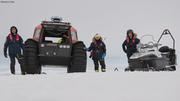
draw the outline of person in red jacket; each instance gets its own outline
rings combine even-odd
[[[123,50],[127,55],[127,57],[129,60],[131,56],[136,52],[137,52],[137,46],[140,42],[141,41],[137,38],[137,34],[133,32],[133,29],[132,31],[131,29],[127,31],[127,35],[126,39],[123,43],[122,46]]]
[[[12,74],[15,74],[15,58],[17,58],[19,62],[19,57],[21,56],[23,48],[23,40],[19,34],[18,35],[18,31],[16,27],[14,26],[13,25],[10,29],[10,33],[6,38],[6,40],[4,46],[4,55],[7,59],[8,58],[7,51],[8,48],[8,52],[10,59],[10,69]],[[22,70],[22,69],[21,67],[22,74],[24,74]]]

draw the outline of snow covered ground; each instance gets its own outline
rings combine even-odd
[[[178,13],[180,0],[106,0],[82,0],[44,0],[41,8],[42,0],[13,0],[15,3],[0,3],[0,20],[1,24],[0,31],[1,31],[0,44],[0,101],[180,101],[180,68],[175,72],[123,72],[123,70],[127,65],[126,56],[122,50],[121,46],[126,36],[126,31],[131,28],[137,33],[139,38],[146,34],[150,34],[154,36],[157,41],[162,31],[162,30],[168,28],[176,39],[176,43],[180,43],[179,37],[180,29],[179,31],[180,22],[179,24],[180,13]],[[46,67],[42,71],[48,74],[36,75],[20,75],[19,66],[16,67],[17,75],[11,75],[9,69],[9,59],[4,59],[3,54],[3,48],[6,36],[9,32],[10,26],[14,25],[18,27],[19,33],[23,38],[25,40],[31,37],[35,26],[39,24],[43,20],[47,20],[51,17],[57,15],[64,17],[64,21],[68,21],[72,23],[74,27],[76,27],[78,31],[78,35],[80,40],[84,41],[87,46],[90,44],[91,40],[95,33],[99,33],[104,37],[107,48],[107,73],[95,73],[93,70],[93,63],[89,58],[88,63],[88,69],[87,73],[80,73],[66,74],[66,68],[58,68],[54,67],[52,68]],[[176,44],[176,52],[178,57],[180,51],[180,46]],[[165,39],[163,43],[170,45],[173,43],[169,40]],[[114,68],[118,68],[120,71],[114,72]],[[176,63],[180,63],[178,59]]]
[[[119,58],[106,58],[107,68],[107,73],[95,73],[93,70],[93,64],[91,59],[88,59],[88,67],[86,73],[80,73],[66,74],[66,68],[60,68],[49,66],[43,66],[42,71],[48,74],[36,75],[20,75],[19,64],[16,65],[17,75],[11,75],[9,69],[9,60],[7,59],[1,58],[1,62],[0,71],[0,101],[180,101],[180,81],[179,76],[180,78],[180,71],[178,67],[176,72],[132,72],[134,73],[128,72],[124,72],[123,69],[127,66],[126,61]],[[118,68],[120,71],[114,71],[114,68]]]
[[[122,70],[114,72],[113,69],[108,69],[107,73],[96,73],[89,67],[87,73],[77,73],[67,74],[65,69],[59,68],[55,68],[44,67],[42,70],[48,74],[36,75],[26,75],[24,76],[19,74],[19,69],[17,75],[10,75],[8,65],[7,68],[2,70],[0,73],[0,101],[180,101],[180,78],[179,80],[180,74],[180,69],[175,72],[136,72],[130,73],[132,72],[123,72]]]

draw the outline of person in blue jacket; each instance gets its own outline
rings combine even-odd
[[[10,60],[10,69],[12,74],[15,74],[15,58],[17,58],[19,63],[19,57],[22,55],[23,45],[23,40],[19,34],[18,33],[18,29],[14,26],[13,25],[10,29],[10,33],[9,34],[6,38],[6,40],[4,46],[4,55],[7,59],[8,58],[7,51],[8,48],[8,52]],[[22,67],[21,70],[22,74],[23,74]]]
[[[96,72],[99,72],[99,62],[101,66],[101,71],[104,72],[106,72],[105,58],[106,54],[106,46],[104,42],[102,41],[102,37],[98,34],[97,33],[94,37],[92,42],[90,46],[87,50],[91,52],[90,57],[90,59],[91,57],[94,63],[95,68],[94,68]]]
[[[140,40],[135,36],[137,36],[133,31],[132,29],[129,29],[127,32],[126,40],[123,42],[122,46],[123,50],[127,55],[128,61],[132,55],[136,52],[137,52],[137,46],[140,42]]]

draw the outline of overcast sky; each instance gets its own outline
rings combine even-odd
[[[125,55],[122,50],[121,45],[124,40],[126,35],[126,31],[129,29],[133,29],[137,33],[139,37],[146,34],[150,34],[154,35],[155,39],[157,40],[164,29],[166,28],[170,29],[176,40],[176,45],[177,53],[180,53],[180,47],[178,44],[180,40],[177,39],[180,37],[180,5],[179,7],[180,1],[178,0],[14,0],[14,3],[0,3],[0,48],[3,49],[3,45],[6,37],[9,32],[9,28],[13,25],[17,26],[19,30],[19,34],[26,40],[28,37],[32,37],[33,32],[35,26],[39,24],[43,20],[49,20],[53,16],[60,16],[64,18],[64,21],[68,21],[72,23],[72,24],[78,31],[79,39],[84,41],[88,47],[92,38],[96,33],[100,33],[104,37],[108,52],[108,57],[116,57],[119,59],[126,59]],[[168,40],[170,39],[165,39],[164,43],[170,44],[172,42]],[[2,58],[3,51],[0,51]]]

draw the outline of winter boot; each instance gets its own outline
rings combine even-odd
[[[106,72],[106,69],[103,69],[100,71],[105,72]]]

